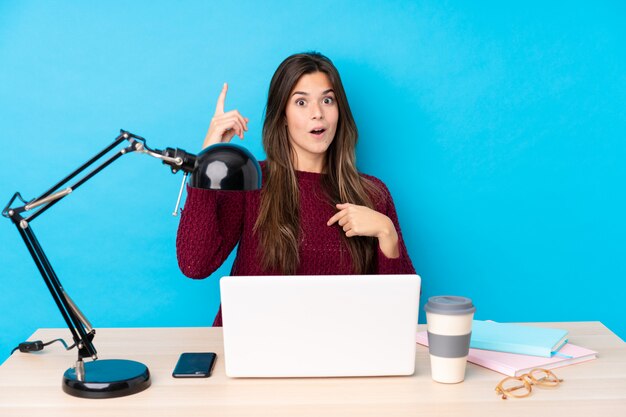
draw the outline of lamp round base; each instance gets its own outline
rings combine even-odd
[[[83,398],[112,398],[130,395],[140,392],[148,388],[151,384],[149,370],[144,364],[135,361],[127,360],[108,359],[110,360],[98,360],[91,362],[84,363],[84,377],[82,381],[77,380],[75,368],[70,368],[64,373],[62,385],[63,391],[70,395]]]

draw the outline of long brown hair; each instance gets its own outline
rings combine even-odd
[[[325,173],[322,185],[331,205],[348,202],[373,208],[371,197],[379,192],[373,183],[359,176],[356,167],[355,149],[358,133],[339,74],[332,62],[322,54],[313,52],[292,55],[282,62],[274,74],[270,84],[262,135],[264,148],[267,158],[265,183],[261,193],[260,211],[253,230],[258,233],[262,250],[261,257],[263,269],[276,270],[284,274],[295,274],[299,263],[299,242],[300,234],[299,211],[299,190],[293,160],[293,153],[285,120],[285,111],[290,94],[298,81],[303,75],[318,72],[325,73],[332,84],[339,111],[339,118],[334,139],[326,152]],[[352,257],[354,272],[358,274],[372,273],[375,265],[376,238],[355,236],[348,239],[342,231],[341,235]]]

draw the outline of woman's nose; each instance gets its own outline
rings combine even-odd
[[[319,119],[323,118],[323,112],[322,108],[320,104],[316,103],[311,106],[311,118],[314,119]]]

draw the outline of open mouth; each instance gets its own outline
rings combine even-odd
[[[315,129],[309,132],[315,135],[320,135],[322,134],[327,130],[322,128],[323,129]]]

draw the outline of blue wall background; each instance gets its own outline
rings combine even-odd
[[[114,139],[122,128],[147,138],[150,146],[199,150],[223,81],[231,83],[226,107],[238,109],[251,120],[244,144],[262,160],[260,134],[267,89],[274,69],[288,54],[316,49],[331,57],[341,72],[361,134],[358,155],[359,169],[384,179],[394,196],[406,243],[418,273],[423,277],[423,297],[450,293],[471,296],[478,307],[477,318],[504,321],[600,320],[624,339],[626,335],[624,300],[625,257],[626,57],[625,8],[621,2],[477,2],[319,1],[313,3],[258,2],[0,2],[0,139],[5,155],[0,180],[2,207],[17,189],[27,198],[34,198]],[[142,155],[128,155],[37,220],[32,225],[65,286],[97,328],[116,326],[209,326],[219,303],[218,278],[229,273],[230,261],[209,279],[194,282],[179,273],[175,257],[175,235],[179,219],[171,217],[181,179],[154,160]],[[39,327],[64,325],[14,226],[4,218],[1,225],[0,359]]]

